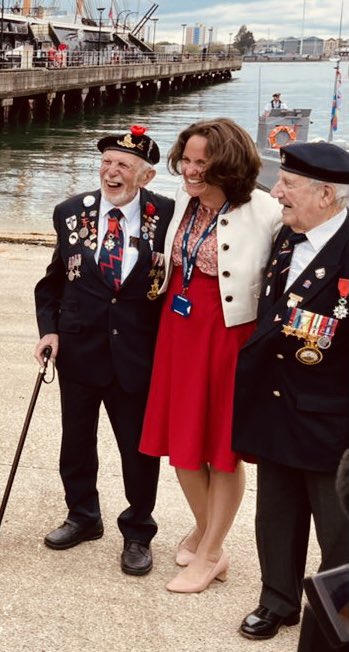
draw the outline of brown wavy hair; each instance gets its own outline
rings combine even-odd
[[[187,141],[193,136],[201,136],[207,139],[206,155],[208,159],[204,174],[204,179],[208,184],[221,187],[230,203],[236,207],[249,201],[253,190],[256,186],[257,177],[261,167],[261,161],[255,144],[247,132],[235,122],[227,118],[218,118],[213,120],[203,120],[192,124],[180,133],[168,156],[168,169],[173,174],[181,174],[180,164]]]

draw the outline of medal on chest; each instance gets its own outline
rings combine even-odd
[[[340,296],[338,302],[333,311],[334,316],[338,319],[343,319],[347,317],[349,313],[347,306],[348,301],[347,300],[349,293],[349,279],[341,278],[338,281],[338,289]]]
[[[323,355],[322,351],[330,347],[338,324],[338,319],[300,309],[295,307],[289,311],[287,323],[283,325],[282,332],[287,336],[291,335],[304,340],[304,344],[301,348],[297,350],[295,355],[298,361],[307,365],[314,365],[319,363],[323,360]]]

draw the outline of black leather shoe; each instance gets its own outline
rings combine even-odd
[[[272,638],[278,633],[280,626],[285,625],[289,626],[298,624],[300,620],[300,616],[298,612],[295,612],[285,617],[279,616],[279,615],[260,605],[257,609],[248,615],[242,622],[239,632],[245,637],[251,639],[260,640]]]
[[[121,568],[123,572],[133,575],[143,575],[147,573],[151,570],[153,565],[152,554],[150,547],[133,540],[124,540],[124,548],[121,557]]]
[[[45,537],[44,542],[49,548],[60,550],[67,549],[75,546],[84,541],[100,539],[103,535],[104,531],[102,520],[100,520],[92,525],[82,525],[69,520],[67,520],[59,527],[51,532]]]

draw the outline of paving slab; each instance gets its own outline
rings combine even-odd
[[[125,506],[119,455],[106,415],[102,409],[99,433],[99,487],[105,532],[101,540],[85,543],[66,551],[48,550],[43,543],[44,535],[64,520],[66,511],[58,470],[60,435],[60,414],[57,379],[52,384],[42,386],[30,426],[0,534],[0,652],[296,652],[300,626],[283,628],[275,639],[263,642],[248,641],[237,633],[241,618],[257,605],[260,586],[260,574],[254,536],[254,520],[256,489],[255,467],[247,466],[247,487],[241,508],[226,542],[226,549],[232,562],[227,582],[213,582],[208,590],[200,594],[184,595],[167,593],[164,585],[178,570],[174,562],[174,552],[179,539],[190,529],[192,522],[190,511],[180,490],[174,472],[166,460],[162,460],[158,498],[155,515],[159,525],[159,532],[153,543],[154,569],[149,575],[141,578],[126,576],[120,570],[121,537],[116,526],[117,515]],[[33,356],[37,335],[33,296],[34,285],[43,274],[52,254],[52,234],[17,239],[11,235],[0,237],[0,291],[1,301],[0,324],[0,495],[4,490],[37,376],[38,368]],[[314,572],[320,560],[313,532],[307,572]]]

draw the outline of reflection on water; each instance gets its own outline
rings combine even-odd
[[[98,187],[99,154],[95,143],[107,132],[127,130],[132,124],[143,124],[149,127],[149,134],[157,140],[163,157],[157,168],[157,175],[150,187],[172,197],[180,180],[168,173],[166,166],[166,155],[178,133],[182,128],[199,119],[226,116],[234,119],[256,137],[258,109],[268,101],[273,92],[280,91],[290,108],[312,108],[312,121],[309,138],[327,138],[328,134],[334,76],[333,64],[329,62],[317,63],[296,63],[244,64],[243,69],[235,73],[234,80],[187,93],[156,99],[153,103],[137,102],[110,108],[101,108],[98,113],[58,120],[54,123],[42,125],[31,123],[13,130],[8,127],[0,135],[0,195],[1,199],[0,232],[43,232],[52,231],[51,220],[53,205],[71,195]],[[349,141],[348,106],[348,75],[342,71],[343,81],[343,106],[339,116],[338,137]]]

